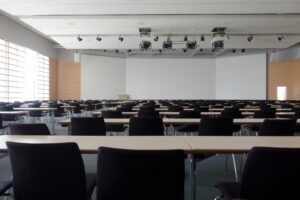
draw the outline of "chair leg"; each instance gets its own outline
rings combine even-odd
[[[235,178],[238,183],[239,180],[239,175],[237,169],[236,163],[235,154],[232,154],[233,164],[235,174]]]

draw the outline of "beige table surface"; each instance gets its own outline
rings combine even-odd
[[[191,147],[187,143],[184,136],[175,137],[169,136],[52,136],[20,136],[4,135],[0,137],[0,152],[7,152],[6,141],[11,141],[25,143],[54,143],[73,142],[77,143],[82,153],[96,153],[99,147],[101,146],[117,148],[125,149],[144,150],[160,150],[175,149],[179,149],[183,150],[187,152],[191,151]]]
[[[23,115],[28,113],[28,111],[0,111],[0,114],[7,115]]]

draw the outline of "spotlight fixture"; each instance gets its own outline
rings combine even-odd
[[[169,37],[167,40],[163,42],[163,49],[172,49],[173,43]]]
[[[146,50],[150,50],[152,46],[151,42],[149,41],[141,41],[140,45],[139,46],[140,50],[142,51]]]
[[[102,51],[106,52],[108,50],[105,49]]]
[[[242,49],[241,52],[244,53],[245,53],[245,49]]]
[[[80,42],[84,39],[79,35],[78,34],[77,40]]]
[[[114,51],[117,53],[119,53],[119,50]]]
[[[160,48],[159,51],[160,55],[162,52],[162,50]]]
[[[188,41],[186,45],[186,48],[189,49],[196,49],[197,45],[197,41]]]
[[[130,50],[129,48],[127,52],[129,53],[132,52],[131,48]]]
[[[159,39],[159,36],[157,36],[159,35],[155,36],[154,40],[156,43]]]
[[[205,41],[205,36],[203,35],[202,34],[200,40],[203,41]]]
[[[250,42],[253,40],[253,36],[251,34],[250,37],[249,35],[247,39],[249,43]]]
[[[123,42],[124,38],[120,35],[118,39],[119,41]]]
[[[184,39],[185,42],[188,41],[188,36],[186,35],[185,34]]]
[[[184,54],[186,52],[188,51],[185,49],[183,49]]]
[[[232,49],[232,53],[236,53],[236,50],[234,49]]]
[[[100,36],[97,36],[96,39],[99,43],[102,39]]]
[[[280,35],[277,39],[279,40],[277,41],[281,41],[286,38],[285,37],[283,34],[281,37]]]
[[[204,49],[200,48],[200,52],[204,51],[202,50]]]

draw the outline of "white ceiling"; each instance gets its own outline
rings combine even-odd
[[[300,0],[0,0],[0,9],[14,16],[40,32],[50,37],[65,48],[70,49],[137,49],[141,40],[152,40],[152,49],[162,49],[162,42],[168,34],[173,41],[179,41],[178,48],[184,48],[183,36],[187,34],[190,40],[197,40],[199,48],[211,48],[211,31],[213,27],[227,27],[226,33],[231,37],[225,44],[226,49],[234,48],[239,49],[245,48],[254,49],[279,48],[285,48],[300,42]],[[150,38],[140,38],[138,27],[151,27],[152,31]],[[245,38],[252,33],[254,37],[253,42],[248,42]],[[204,42],[200,41],[200,34],[207,34]],[[160,41],[154,42],[152,38],[160,34]],[[100,43],[95,39],[98,34],[104,39]],[[124,42],[117,41],[120,34],[125,37]],[[276,39],[283,34],[286,38],[280,42]],[[83,36],[83,41],[78,43],[77,36]]]

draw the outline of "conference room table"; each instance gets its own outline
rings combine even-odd
[[[201,120],[200,118],[162,118],[164,124],[177,125],[192,125],[199,124]],[[253,124],[258,124],[256,125],[262,124],[265,119],[263,118],[236,118],[238,119],[233,119],[233,123],[236,124],[242,125]],[[109,125],[116,125],[129,124],[130,118],[104,118],[104,122]],[[66,126],[70,125],[71,121],[70,119],[66,119],[58,121],[58,123],[64,126]],[[297,119],[297,124],[300,124],[300,119]],[[275,119],[279,119],[281,118],[277,118]]]
[[[13,110],[22,111],[43,111],[47,112],[48,115],[48,117],[50,112],[50,117],[51,121],[50,119],[51,129],[52,133],[54,133],[54,126],[55,120],[55,116],[54,112],[58,109],[57,108],[47,107],[17,107],[12,109],[15,109]]]
[[[179,112],[172,112],[166,111],[162,111],[158,113],[162,116],[171,116],[175,117],[179,116]],[[281,117],[288,116],[294,116],[295,112],[276,112],[276,114],[278,117],[283,116]],[[217,116],[221,114],[221,112],[216,112],[216,111],[214,112],[201,112],[200,111],[201,115],[208,116]],[[137,115],[139,113],[136,111],[133,111],[129,112],[122,112],[122,115],[126,117],[129,117]],[[250,116],[254,115],[254,112],[242,112],[242,115],[246,116]],[[95,117],[100,116],[101,116],[101,111],[97,112],[92,112],[91,115]]]
[[[98,136],[24,136],[2,135],[0,138],[0,153],[7,153],[7,149],[6,142],[8,141],[24,143],[53,143],[74,142],[78,144],[81,153],[96,154],[99,147],[107,147],[137,150],[160,150],[179,149],[184,151],[188,155],[189,163],[191,200],[196,200],[196,183],[195,154],[204,153],[228,153],[232,154],[241,153],[248,153],[252,148],[257,146],[266,147],[296,148],[300,148],[300,137],[291,136],[287,137],[261,136],[257,137],[253,136],[174,136]]]

